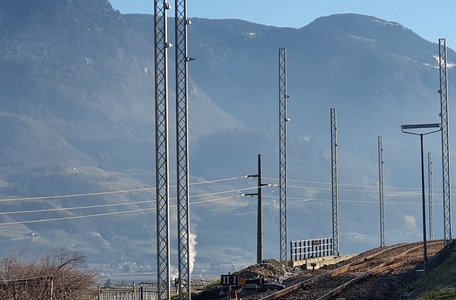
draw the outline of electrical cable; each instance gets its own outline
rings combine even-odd
[[[142,208],[144,209],[139,209],[123,211],[95,214],[87,215],[75,216],[56,218],[51,218],[34,220],[22,221],[16,221],[10,222],[0,223],[0,226],[21,225],[39,223],[68,220],[72,220],[89,218],[107,216],[120,215],[125,214],[142,212],[153,211],[157,208]],[[211,202],[215,202],[239,197],[241,196],[233,196],[229,197],[226,197],[214,199],[204,200],[194,202],[190,202],[190,205],[192,205]],[[170,207],[175,207],[178,205],[170,205]]]
[[[139,204],[150,203],[155,202],[155,200],[150,200],[146,201],[128,202],[112,204],[93,205],[89,206],[67,207],[52,208],[39,210],[15,211],[4,212],[0,212],[0,216],[3,215],[28,214],[33,213],[43,213],[47,212],[64,211],[69,211],[74,210],[85,209],[102,208],[107,207],[126,206]]]
[[[288,179],[286,180],[290,182],[305,183],[318,184],[327,185],[331,185],[331,183],[329,182],[314,181],[306,180],[300,180]],[[361,187],[374,188],[378,188],[378,185],[358,184],[339,183],[340,186],[352,186],[356,187],[357,186]],[[421,188],[410,187],[390,186],[385,186],[385,188],[392,189],[404,189],[417,190],[421,190]],[[264,179],[269,180],[273,180],[278,182],[278,179],[276,178],[267,177],[263,177]]]
[[[154,200],[149,200],[145,201],[127,202],[111,204],[93,205],[88,206],[68,207],[51,208],[47,209],[37,210],[26,210],[18,211],[0,212],[0,215],[29,214],[30,213],[40,213],[58,211],[66,211],[82,209],[100,208],[107,207],[125,206],[138,204],[151,203],[156,201]],[[201,197],[217,195],[229,193],[238,192],[254,189],[257,187],[249,187],[247,188],[239,189],[235,189],[226,191],[210,193],[194,195],[190,195],[190,198],[197,198]],[[177,200],[177,198],[170,198],[170,200]],[[209,200],[203,200],[207,202],[212,202]],[[231,198],[230,196],[226,198]]]
[[[137,192],[143,192],[148,191],[155,190],[155,187],[148,187],[144,188],[138,188],[118,190],[101,192],[84,193],[70,194],[57,195],[47,196],[21,197],[22,198],[10,198],[0,199],[0,203],[6,202],[25,201],[49,200],[52,199],[62,199],[83,197],[104,195],[121,194]],[[199,182],[190,183],[190,185],[197,185],[215,183],[226,181],[231,181],[237,179],[244,178],[241,176],[236,177],[232,177],[220,179],[211,180]],[[174,185],[170,187],[175,187]]]
[[[27,201],[35,200],[56,199],[62,199],[80,197],[106,195],[139,192],[146,192],[156,189],[152,187],[143,188],[129,189],[101,192],[45,196],[0,199],[0,202]],[[63,207],[39,210],[18,211],[6,212],[0,212],[0,215],[6,215],[61,211],[67,211],[81,209],[90,209],[108,207],[127,206],[154,202],[156,200],[146,200],[148,201],[125,202],[121,203],[71,207],[61,208]],[[97,214],[45,219],[13,222],[4,223],[0,223],[0,226],[35,223],[62,220],[67,220],[114,215],[155,210],[155,208],[144,208],[140,209],[114,212]],[[251,187],[203,194],[191,195],[188,197],[193,198],[218,195],[229,193],[240,192],[258,188],[255,186]],[[190,185],[208,184],[234,180],[244,178],[246,176],[240,176],[190,183]],[[240,197],[241,195],[190,202],[191,205],[202,203],[215,202]],[[287,197],[290,199],[298,200],[292,202],[301,202],[326,201],[330,202],[330,199]],[[406,195],[418,195],[418,192],[390,192],[386,193],[387,196]],[[330,190],[330,188],[321,187],[291,186],[288,188],[322,190]],[[350,200],[341,199],[338,201],[342,202],[378,204],[376,201]],[[326,182],[295,180],[289,181],[316,184],[331,184]],[[340,184],[343,186],[358,186],[363,187],[378,188],[378,186],[370,185]],[[377,191],[343,189],[339,191],[358,192],[379,192]],[[419,204],[421,203],[403,202],[396,202],[386,201],[387,204]],[[409,189],[420,190],[416,188],[396,187],[390,187],[388,188]],[[272,196],[262,196],[265,198],[276,198]],[[266,179],[278,180],[274,178],[263,177]],[[176,207],[175,203],[169,207]],[[169,200],[177,200],[175,197]],[[260,188],[268,187],[267,185]]]
[[[290,203],[309,202],[326,202],[329,204],[331,203],[331,199],[319,198],[305,198],[294,197],[290,198],[297,201],[290,201]],[[356,200],[339,199],[338,201],[344,203],[358,203],[377,204],[377,206],[380,202],[376,201]],[[420,205],[423,203],[419,202],[401,202],[389,201],[385,201],[385,204],[393,204],[408,205],[406,204]],[[276,197],[270,196],[263,196],[263,198],[268,198],[277,199]]]

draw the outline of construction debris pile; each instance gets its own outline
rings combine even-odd
[[[239,271],[239,276],[244,278],[251,279],[255,278],[262,277],[267,281],[276,281],[277,279],[286,277],[287,274],[293,272],[291,268],[273,259],[265,260],[258,264],[252,265],[243,270]]]

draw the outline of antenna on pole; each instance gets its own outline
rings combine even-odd
[[[282,263],[287,261],[287,124],[288,120],[287,113],[287,98],[289,97],[287,94],[287,53],[285,48],[280,48],[279,51],[279,199],[280,221],[280,260]]]
[[[439,90],[441,105],[441,122],[442,156],[442,172],[443,192],[444,234],[444,239],[445,245],[449,244],[452,238],[451,235],[451,201],[450,196],[451,192],[450,165],[450,152],[449,129],[448,91],[447,62],[447,53],[446,40],[442,37],[439,41],[439,63],[440,85],[440,90]]]
[[[330,109],[331,131],[331,168],[332,190],[332,218],[333,240],[333,255],[339,256],[339,244],[338,211],[338,177],[337,170],[338,172],[337,157],[337,132],[336,111],[335,107]]]

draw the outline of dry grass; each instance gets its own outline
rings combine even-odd
[[[418,299],[422,300],[433,299],[456,299],[456,285],[455,281],[456,275],[456,253],[452,253],[452,255],[441,265],[418,280],[407,285],[402,291],[402,293],[411,295],[407,299]]]

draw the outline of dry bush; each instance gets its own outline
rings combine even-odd
[[[0,278],[1,280],[0,299],[34,300],[47,299],[62,300],[66,299],[77,300],[88,299],[90,294],[93,294],[96,289],[96,273],[89,271],[83,271],[76,267],[85,260],[83,256],[60,254],[59,256],[53,257],[47,256],[32,262],[24,262],[16,255],[0,259]]]

